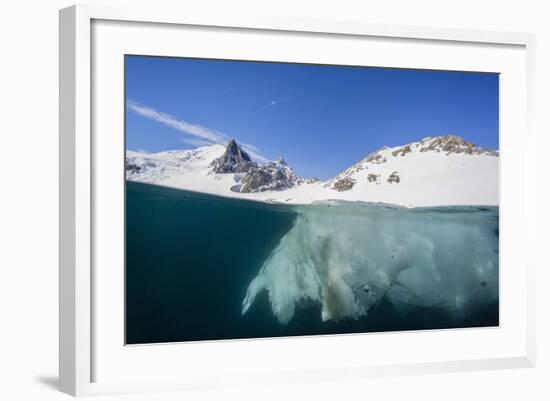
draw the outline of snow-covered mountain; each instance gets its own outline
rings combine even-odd
[[[256,163],[237,142],[231,139],[226,146],[220,145],[215,145],[203,147],[192,150],[178,150],[155,153],[145,153],[128,151],[126,159],[126,175],[129,180],[149,183],[227,196],[233,196],[265,192],[282,191],[303,183],[304,179],[296,175],[294,171],[282,158],[263,164]]]
[[[128,180],[143,182],[218,195],[264,201],[300,204],[306,204],[324,200],[336,200],[380,202],[410,207],[416,206],[467,205],[499,205],[499,164],[498,151],[477,146],[456,135],[424,138],[420,141],[393,148],[385,147],[369,154],[363,159],[328,181],[300,178],[282,158],[263,164],[257,163],[233,140],[226,145],[213,145],[190,150],[180,150],[155,153],[127,152],[126,173]]]
[[[293,169],[289,167],[282,157],[276,160],[260,165],[253,166],[241,179],[242,186],[239,188],[239,192],[246,193],[250,193],[270,191],[279,191],[288,189],[303,183],[304,179],[296,175]]]

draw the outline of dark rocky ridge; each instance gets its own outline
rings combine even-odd
[[[296,175],[292,168],[291,169],[281,157],[278,160],[269,162],[263,165],[257,165],[251,168],[241,179],[241,192],[245,193],[256,192],[262,192],[270,190],[285,190],[303,182],[302,178]]]
[[[256,163],[252,161],[249,155],[239,146],[235,140],[231,139],[228,143],[225,151],[223,155],[213,161],[211,165],[215,173],[225,174],[226,173],[247,173],[251,168],[256,166]]]
[[[261,192],[272,190],[285,190],[305,181],[302,178],[296,175],[292,168],[289,167],[283,158],[263,164],[259,164],[252,161],[250,157],[241,147],[236,141],[232,139],[228,142],[224,154],[211,163],[214,172],[218,174],[244,174],[240,179],[240,184],[234,187],[235,191],[246,193]]]
[[[498,156],[498,151],[491,149],[478,146],[456,135],[445,135],[434,138],[425,138],[418,143],[419,151],[422,152],[433,151],[446,153],[447,155],[454,154],[478,155],[483,154],[494,156]]]

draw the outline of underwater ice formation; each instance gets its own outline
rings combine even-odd
[[[289,323],[302,303],[312,301],[319,305],[322,320],[357,318],[368,314],[370,308],[385,296],[398,309],[405,310],[412,307],[441,307],[451,312],[456,319],[460,319],[470,311],[498,300],[498,208],[456,207],[410,209],[353,202],[326,203],[294,207],[299,213],[292,228],[280,241],[249,286],[242,304],[242,313],[246,314],[261,291],[266,291],[274,314],[281,324]]]

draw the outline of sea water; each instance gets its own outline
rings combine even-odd
[[[470,206],[407,209],[390,205],[334,201],[308,205],[284,205],[227,198],[139,183],[127,182],[126,203],[126,339],[128,344],[266,337],[493,326],[499,323],[499,249],[498,208]]]

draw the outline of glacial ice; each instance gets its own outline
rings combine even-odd
[[[440,307],[450,311],[457,320],[461,319],[471,311],[498,301],[498,208],[451,207],[407,209],[385,205],[354,202],[326,202],[321,204],[295,206],[298,215],[291,229],[280,241],[249,286],[242,304],[242,313],[246,314],[261,291],[266,291],[274,314],[280,323],[287,324],[306,301],[318,304],[322,321],[364,317],[384,296],[399,310],[417,307]]]

